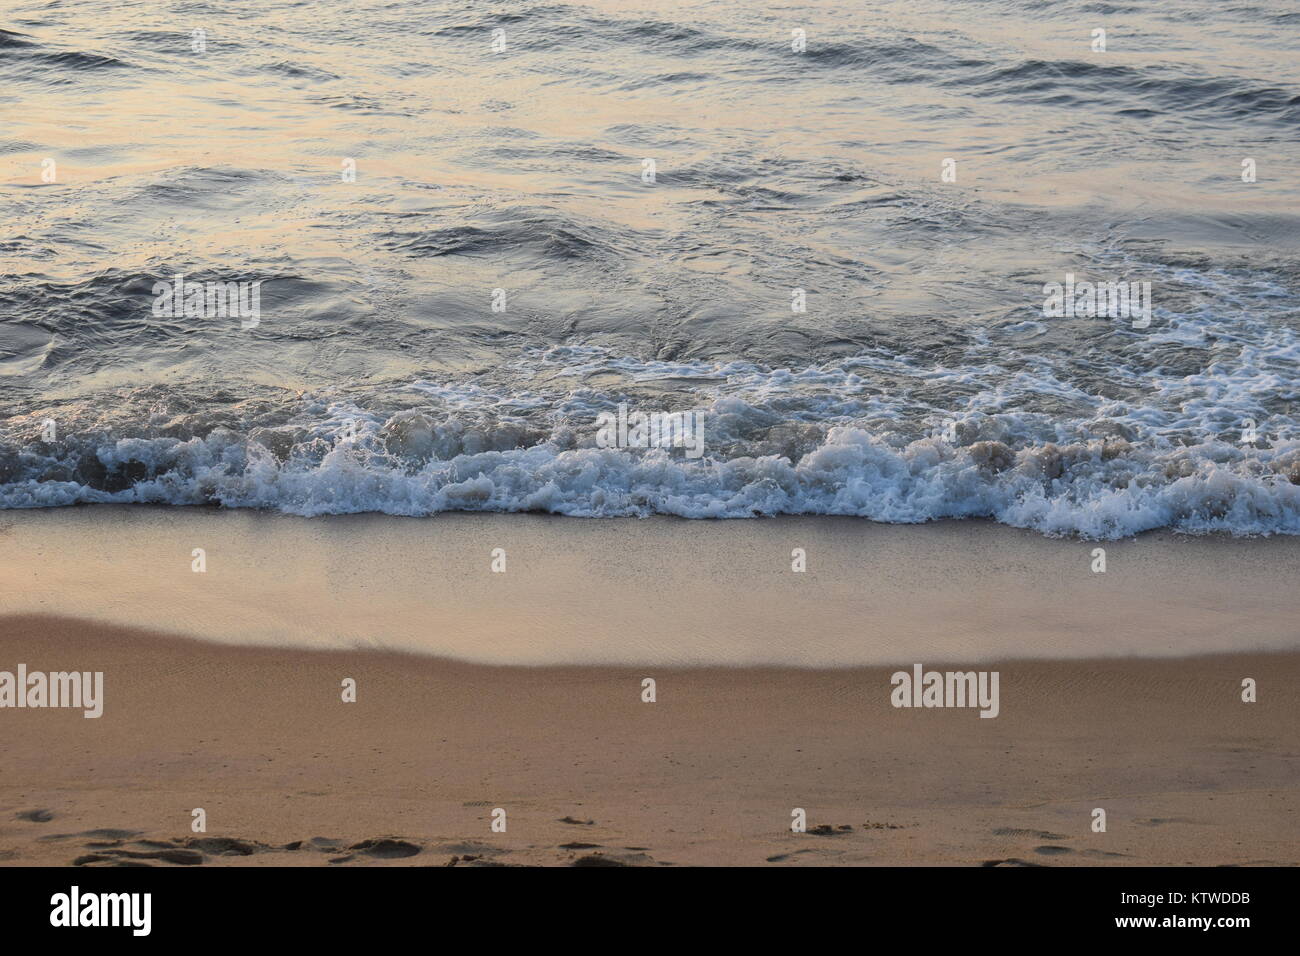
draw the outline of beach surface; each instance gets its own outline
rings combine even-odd
[[[1300,538],[1199,537],[1159,532],[1119,541],[1058,539],[982,521],[890,526],[854,518],[787,517],[756,520],[688,521],[672,518],[577,520],[545,515],[447,513],[424,519],[368,514],[305,518],[267,512],[170,507],[96,506],[0,512],[0,614],[49,614],[200,637],[229,644],[332,649],[398,650],[483,664],[845,667],[1026,658],[1164,657],[1255,650],[1300,650],[1295,583],[1300,580]]]
[[[1293,592],[1298,550],[1294,541],[1153,537],[1106,544],[1108,571],[1092,573],[1091,542],[1050,540],[984,523],[895,528],[851,521],[578,521],[503,515],[310,520],[196,510],[82,509],[3,515],[0,670],[103,672],[103,716],[87,720],[79,709],[0,709],[0,864],[86,865],[757,865],[836,864],[1067,865],[1295,864],[1300,861],[1300,656]],[[927,669],[999,672],[997,718],[973,708],[895,708],[890,675],[919,663]],[[807,549],[808,572],[790,571],[792,547]],[[191,571],[191,548],[206,547],[208,571]],[[508,551],[505,574],[490,570],[492,547]],[[806,811],[807,833],[790,832],[795,809]],[[1245,678],[1257,681],[1257,702],[1242,702]],[[191,830],[195,808],[205,811],[206,832]],[[342,700],[346,679],[355,680],[356,702]],[[506,832],[492,830],[495,809],[504,810]],[[1095,810],[1105,810],[1106,832],[1094,832]]]

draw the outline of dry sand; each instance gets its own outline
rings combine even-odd
[[[1295,543],[1149,538],[1109,545],[1107,576],[1077,571],[1093,544],[1050,541],[985,524],[888,529],[851,522],[573,522],[470,515],[456,521],[306,521],[192,512],[178,516],[83,510],[8,516],[1,538],[0,669],[104,671],[105,715],[95,720],[69,710],[0,710],[0,859],[5,864],[159,865],[568,864],[1296,864],[1300,858],[1300,639],[1296,631]],[[889,674],[916,662],[1000,671],[1000,716],[982,720],[974,709],[894,709]],[[262,569],[227,581],[189,572],[189,547],[208,543],[209,562],[237,546]],[[411,597],[415,530],[475,566],[418,564],[435,584]],[[616,609],[649,567],[659,569],[658,627],[645,604]],[[504,533],[513,552],[536,555],[492,579],[486,552]],[[362,614],[352,587],[376,610],[365,640],[387,648],[339,649]],[[517,587],[504,625],[475,603],[504,586]],[[810,541],[810,573],[793,584],[789,533]],[[241,629],[279,590],[277,633]],[[453,657],[479,636],[491,664],[393,650],[413,646]],[[705,661],[736,657],[738,666],[683,666],[678,656],[695,641]],[[520,666],[499,661],[567,660],[593,650],[601,665]],[[165,635],[105,622],[155,624],[160,614],[176,622]],[[842,653],[852,667],[792,667]],[[805,808],[810,833],[789,832],[793,808]],[[1242,678],[1259,681],[1258,703],[1241,702]],[[207,833],[191,833],[191,810],[206,810]],[[491,810],[506,810],[507,832],[491,832]],[[643,678],[656,679],[657,702],[641,701]],[[1094,807],[1107,811],[1106,833],[1091,831]],[[359,685],[355,704],[339,699],[347,677]],[[721,569],[703,584],[690,580],[704,564]],[[421,601],[439,626],[418,626]],[[1214,653],[1174,657],[1180,645]],[[9,588],[22,575],[41,588]],[[180,559],[185,575],[158,570]],[[820,589],[801,600],[789,587]]]
[[[1000,662],[1001,715],[983,720],[972,710],[907,710],[888,705],[888,669],[853,670],[487,667],[388,653],[234,648],[50,618],[11,618],[0,621],[0,660],[54,669],[87,668],[105,673],[105,713],[97,720],[64,710],[0,712],[0,859],[9,864],[109,864],[128,861],[254,865],[353,865],[387,860],[432,865],[453,861],[568,864],[589,856],[635,864],[893,863],[1200,864],[1296,863],[1300,858],[1299,654],[1247,654],[1176,660]],[[1240,677],[1260,679],[1260,702],[1239,702]],[[787,832],[794,807],[806,809],[810,833]],[[358,680],[358,700],[343,704],[339,688],[345,676]],[[207,810],[207,834],[189,831],[194,807]],[[506,809],[507,833],[491,833],[490,812]],[[657,702],[641,702],[641,680],[656,679]],[[1091,832],[1091,811],[1107,811],[1107,833]]]

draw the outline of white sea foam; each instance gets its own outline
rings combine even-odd
[[[1048,534],[1114,538],[1156,528],[1241,534],[1300,534],[1300,431],[1294,415],[1300,347],[1290,326],[1265,313],[1228,320],[1190,311],[1164,335],[1230,343],[1187,373],[1148,361],[1161,339],[1143,340],[1130,357],[1092,370],[1085,361],[1007,352],[985,331],[938,362],[876,349],[840,361],[776,369],[755,363],[640,359],[581,344],[530,351],[478,378],[324,388],[270,409],[250,397],[248,413],[186,400],[181,417],[159,416],[157,389],[148,391],[140,408],[91,401],[62,411],[67,427],[60,443],[40,438],[41,410],[11,419],[0,433],[0,508],[44,507],[86,502],[208,503],[309,515],[369,512],[422,516],[444,511],[538,511],[577,516],[653,515],[714,518],[785,514],[853,515],[892,523],[978,516]],[[597,448],[597,417],[625,402],[642,411],[703,410],[704,458],[694,461],[671,449]]]
[[[856,515],[880,521],[910,523],[946,518],[982,517],[1047,533],[1112,538],[1164,527],[1190,532],[1226,531],[1241,534],[1300,533],[1300,441],[1282,442],[1263,452],[1221,442],[1145,449],[1122,439],[1026,445],[1017,449],[1000,440],[979,439],[984,433],[1035,432],[1033,421],[991,421],[973,415],[958,424],[959,432],[977,440],[957,446],[931,436],[902,444],[855,427],[833,426],[816,447],[796,459],[769,453],[695,462],[661,449],[636,451],[542,442],[525,448],[467,451],[417,464],[383,446],[384,425],[365,418],[356,440],[337,441],[320,458],[280,457],[264,445],[220,430],[202,439],[124,439],[98,449],[98,458],[109,470],[132,462],[154,474],[114,492],[74,481],[16,481],[0,487],[2,507],[43,507],[83,502],[210,503],[307,515],[377,512],[425,516],[442,511],[539,511],[578,516],[669,514],[690,518],[727,518],[782,514]],[[719,399],[707,414],[725,430],[752,411],[735,399]],[[432,443],[481,445],[461,429],[443,426]]]

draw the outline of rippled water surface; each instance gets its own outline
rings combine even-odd
[[[539,510],[578,515],[836,513],[903,522],[978,515],[1047,532],[1112,537],[1152,528],[1300,534],[1298,134],[1300,130],[1300,11],[1291,4],[1180,0],[1134,3],[968,0],[964,2],[360,2],[103,3],[59,1],[0,5],[0,508],[111,501],[266,507],[297,513]],[[706,454],[596,447],[595,416],[622,403],[637,411],[703,410]],[[1081,280],[1150,282],[1152,319],[1044,317],[1044,285]],[[155,314],[155,284],[183,273],[187,281],[262,281],[257,325],[235,318]]]

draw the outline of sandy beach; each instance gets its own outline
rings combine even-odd
[[[871,901],[905,935],[1044,939],[1155,926],[1203,931],[1271,924],[1267,868],[1300,866],[1300,191],[1292,148],[1300,117],[1294,6],[1177,0],[1156,4],[585,0],[561,4],[370,0],[163,5],[16,0],[0,25],[0,99],[11,105],[0,148],[0,760],[0,871],[20,887],[1,912],[18,928],[152,932],[185,945],[214,926],[257,940],[273,922],[299,945],[313,933],[431,928],[434,893],[402,872],[280,877],[274,869],[430,866],[891,867]],[[956,867],[1069,867],[1026,893]],[[818,891],[803,894],[807,912],[854,912]],[[544,919],[572,904],[530,893]],[[628,929],[626,906],[588,905]]]
[[[201,510],[83,509],[7,514],[0,552],[7,587],[0,629],[0,669],[103,672],[103,716],[90,720],[74,709],[0,709],[0,863],[16,865],[603,865],[816,864],[1065,865],[1295,864],[1300,861],[1300,641],[1288,605],[1297,557],[1293,542],[1165,538],[1109,543],[1106,575],[1088,571],[1089,543],[1050,540],[983,523],[902,528],[834,521],[797,524],[810,544],[810,572],[791,573],[786,522],[753,522],[633,524],[483,516],[433,520],[257,518],[263,574],[219,572],[225,556],[248,544],[245,516]],[[1001,705],[994,720],[971,708],[894,708],[890,674],[913,666],[999,672]],[[416,538],[449,554],[473,555],[474,570],[444,559],[423,589],[409,587]],[[589,601],[608,611],[639,582],[654,600],[625,603],[624,630],[583,612]],[[712,623],[749,601],[750,645]],[[857,659],[841,667],[822,664],[853,646],[832,622],[859,623]],[[288,559],[303,534],[335,542],[310,551],[309,570]],[[487,564],[491,546],[531,556],[494,575]],[[276,634],[244,626],[280,595]],[[510,586],[515,601],[476,606],[482,588]],[[190,570],[190,545],[208,544],[209,572]],[[801,603],[781,583],[833,590]],[[859,569],[817,582],[818,561]],[[602,647],[604,663],[577,666],[567,658]],[[1242,702],[1242,679],[1258,681],[1258,702]],[[807,833],[790,832],[794,809],[806,810]],[[206,811],[206,833],[191,831],[193,809]],[[356,702],[341,700],[344,679],[356,680]],[[1106,810],[1106,832],[1092,831],[1094,809]],[[221,618],[230,585],[246,589]],[[920,600],[939,579],[961,584]],[[494,809],[505,810],[506,832],[492,831]],[[844,612],[854,588],[864,616]],[[655,680],[655,702],[642,700],[644,679]],[[704,663],[680,660],[691,640]]]

